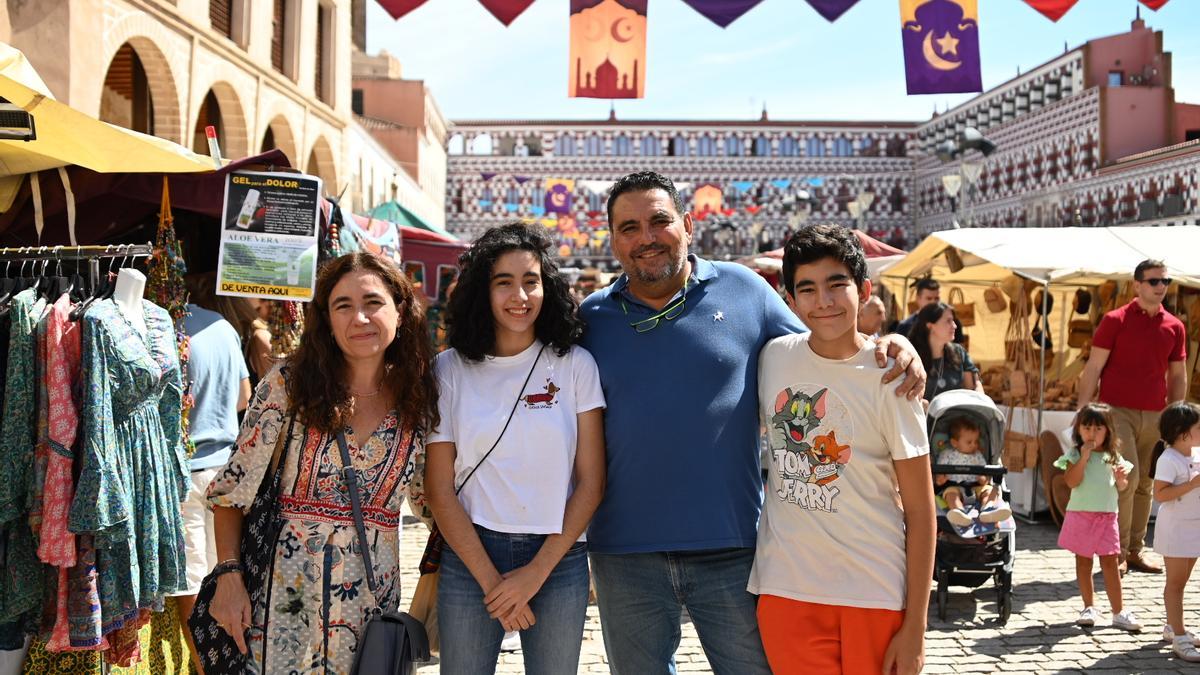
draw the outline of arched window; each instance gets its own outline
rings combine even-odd
[[[585,154],[589,156],[599,156],[603,154],[604,143],[602,138],[597,134],[592,134],[586,139]]]
[[[731,135],[726,138],[726,156],[742,156],[744,153],[744,148],[742,140],[739,137]]]
[[[575,156],[577,151],[575,139],[571,134],[563,134],[558,137],[555,142],[555,149],[554,151],[556,156]]]
[[[799,155],[799,147],[796,139],[790,136],[785,136],[780,139],[779,148],[779,156],[792,157]]]
[[[851,142],[847,139],[843,137],[837,137],[834,142],[834,156],[843,157],[853,156],[853,147]]]
[[[506,203],[513,204],[520,204],[520,193],[518,188],[514,187],[509,187],[506,191]]]
[[[823,157],[825,154],[825,145],[823,139],[811,137],[806,141],[806,147],[807,155],[811,157]]]
[[[715,145],[712,138],[706,134],[698,138],[698,147],[697,152],[698,156],[715,156]]]
[[[765,137],[760,135],[754,139],[753,148],[753,152],[754,156],[763,157],[770,156],[770,141]]]
[[[470,143],[469,154],[474,155],[491,155],[493,151],[493,140],[490,134],[484,133],[475,137]]]
[[[689,156],[689,143],[687,138],[682,135],[676,135],[671,142],[671,156]]]
[[[652,134],[645,134],[641,140],[641,156],[659,156],[661,152],[660,144],[656,136]]]
[[[464,154],[465,148],[465,142],[463,134],[455,134],[448,140],[448,154],[453,155],[460,155]]]
[[[619,134],[614,141],[614,154],[618,156],[627,156],[631,154],[631,148],[629,138],[624,134]]]

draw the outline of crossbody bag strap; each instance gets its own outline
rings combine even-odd
[[[367,583],[378,605],[377,587],[360,500],[360,493],[358,473],[353,467],[344,432],[339,430],[336,435],[336,439],[340,452],[343,464],[342,472],[344,483],[348,492],[360,547],[360,551],[364,564]]]
[[[504,426],[496,440],[491,447],[476,464],[455,490],[456,495],[460,494],[465,485],[496,448],[509,426],[517,408],[523,397],[524,390],[528,384],[541,356],[545,349],[545,344],[543,344],[534,360],[529,372],[522,385]]]

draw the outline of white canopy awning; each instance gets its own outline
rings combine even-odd
[[[1013,273],[1035,280],[1074,285],[1096,285],[1107,279],[1129,278],[1138,262],[1148,259],[1161,259],[1167,264],[1168,274],[1180,283],[1200,288],[1200,226],[1145,227],[1131,226],[1100,228],[1001,228],[948,230],[932,234],[903,259],[883,272],[883,278],[892,281],[931,275],[944,283],[959,284],[989,284],[1001,281]],[[964,266],[952,273],[946,252],[952,248]]]

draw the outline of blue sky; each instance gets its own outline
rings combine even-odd
[[[680,0],[649,0],[646,99],[615,102],[619,119],[757,119],[765,102],[772,119],[921,120],[971,95],[906,96],[897,0],[862,0],[835,23],[828,23],[802,0],[765,0],[726,29],[719,28]],[[606,119],[610,101],[567,98],[568,54],[567,33],[569,0],[538,0],[507,29],[475,0],[430,0],[397,22],[373,1],[368,3],[368,51],[386,50],[401,60],[404,77],[426,80],[444,114],[451,119]],[[983,83],[987,89],[1062,53],[1064,42],[1074,48],[1089,39],[1126,31],[1135,15],[1136,0],[1081,0],[1056,24],[1018,0],[979,0]],[[1172,0],[1156,13],[1142,7],[1142,15],[1151,28],[1164,31],[1164,48],[1172,52],[1176,100],[1200,103],[1200,0]]]

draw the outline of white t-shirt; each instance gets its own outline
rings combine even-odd
[[[431,433],[426,442],[452,442],[456,444],[455,483],[458,487],[498,439],[516,399],[522,397],[500,442],[467,483],[458,497],[473,523],[498,532],[525,534],[561,534],[566,503],[571,491],[577,436],[577,413],[605,407],[597,367],[591,354],[577,345],[560,358],[550,345],[543,351],[524,391],[519,391],[543,343],[536,341],[526,350],[511,357],[487,357],[481,362],[468,361],[452,349],[438,355],[436,365],[439,389],[440,427]]]
[[[809,347],[807,334],[779,337],[764,346],[759,363],[759,395],[761,418],[770,442],[769,476],[759,528],[756,555],[747,590],[820,604],[898,610],[905,606],[906,564],[904,518],[893,461],[914,458],[930,452],[921,404],[893,394],[898,383],[883,386],[871,341],[854,357],[839,362],[818,356]]]
[[[1181,497],[1160,503],[1154,531],[1154,550],[1162,556],[1191,558],[1200,557],[1200,490],[1192,490]],[[1167,447],[1157,461],[1154,477],[1155,481],[1164,481],[1172,485],[1180,485],[1189,481],[1200,472],[1200,463],[1192,452],[1185,452],[1173,447]]]

